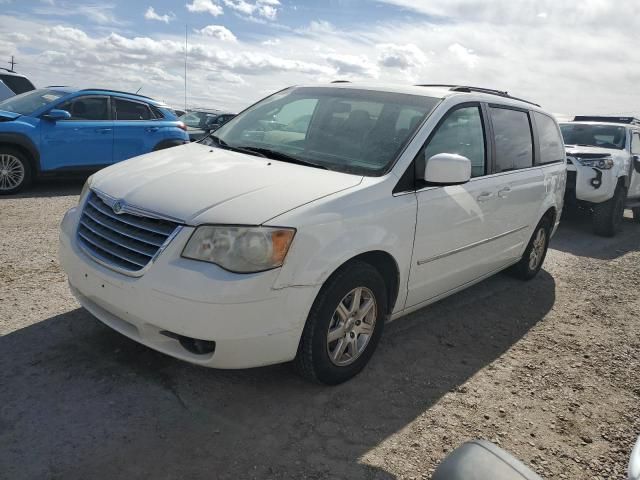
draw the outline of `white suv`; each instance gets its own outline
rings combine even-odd
[[[566,177],[565,155],[557,122],[538,107],[500,92],[464,87],[375,87],[343,83],[327,86],[292,87],[274,94],[245,110],[209,137],[210,146],[197,143],[145,155],[104,169],[88,180],[77,206],[67,212],[62,223],[60,257],[74,295],[89,312],[119,332],[154,349],[199,365],[222,368],[244,368],[290,361],[309,379],[328,384],[341,383],[358,373],[372,357],[386,323],[465,288],[510,266],[520,278],[531,279],[540,269],[562,209]]]
[[[593,225],[595,233],[605,236],[612,236],[620,230],[625,207],[632,209],[636,221],[640,221],[640,121],[631,117],[595,117],[579,116],[572,122],[560,124],[566,146],[568,161],[568,178],[566,194],[567,204],[580,206],[593,211]]]

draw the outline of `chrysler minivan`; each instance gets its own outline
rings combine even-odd
[[[360,372],[372,356],[388,322],[430,304],[508,268],[521,279],[532,279],[541,267],[562,211],[567,161],[557,121],[538,106],[498,91],[456,86],[372,86],[343,83],[323,86],[292,87],[275,93],[245,110],[202,142],[147,154],[101,170],[87,181],[77,206],[67,212],[61,224],[60,258],[74,295],[85,309],[107,325],[144,345],[194,364],[219,368],[244,368],[292,361],[298,371],[309,380],[327,384],[339,384]]]

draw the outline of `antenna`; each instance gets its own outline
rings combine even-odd
[[[187,68],[188,46],[188,26],[189,25],[185,24],[185,51],[184,78],[184,104],[185,112],[187,109]]]
[[[12,54],[11,59],[9,62],[6,62],[11,65],[10,71],[13,72],[15,72],[14,68],[17,63],[15,60],[13,55]]]
[[[143,87],[142,86],[134,93],[138,94]]]

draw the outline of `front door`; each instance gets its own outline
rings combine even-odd
[[[89,95],[74,98],[54,108],[68,111],[72,117],[68,120],[51,121],[46,119],[41,119],[41,167],[43,171],[64,168],[72,169],[93,168],[111,164],[113,159],[113,144],[114,136],[113,123],[110,116],[109,96]]]
[[[410,274],[407,307],[415,306],[435,298],[500,268],[504,263],[500,250],[500,243],[504,237],[503,227],[497,217],[503,200],[498,196],[499,180],[489,174],[486,122],[479,104],[462,104],[450,111],[427,141],[426,145],[417,157],[427,159],[438,153],[455,153],[470,158],[472,165],[472,179],[467,184],[439,187],[428,186],[416,192],[418,206],[414,249]],[[418,163],[417,171],[424,170],[424,166]]]

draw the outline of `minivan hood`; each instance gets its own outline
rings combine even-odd
[[[109,167],[95,174],[92,188],[133,206],[177,219],[187,224],[194,225],[208,223],[241,224],[259,225],[274,217],[297,207],[333,193],[353,187],[361,183],[363,177],[272,160],[193,143],[144,155]]]

